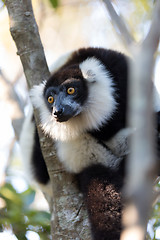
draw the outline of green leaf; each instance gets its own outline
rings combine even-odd
[[[57,8],[59,5],[59,0],[49,0],[51,4],[54,8]]]
[[[8,204],[15,203],[13,204],[20,206],[18,207],[22,206],[22,203],[23,205],[21,198],[20,200],[19,195],[16,191],[11,184],[8,183],[6,184],[2,187],[1,187],[0,191],[0,195],[7,203]]]
[[[44,227],[48,227],[46,226],[50,225],[50,213],[49,213],[42,211],[38,211],[30,210],[27,214],[27,216],[30,220],[30,224],[34,225],[32,226],[36,225],[40,225]]]
[[[11,227],[13,232],[17,237],[18,239],[23,240],[27,240],[26,236],[25,236],[27,231],[30,230],[37,232],[39,235],[41,240],[44,240],[49,239],[50,229],[50,213],[43,211],[39,211],[31,209],[30,209],[29,205],[33,202],[35,195],[35,191],[30,188],[29,188],[25,191],[22,193],[17,193],[17,192],[11,184],[7,183],[2,187],[0,189],[0,196],[4,201],[5,203],[4,208],[1,208],[0,215],[0,231]]]

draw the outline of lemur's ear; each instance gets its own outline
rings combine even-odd
[[[106,75],[106,72],[103,65],[99,60],[94,57],[91,58],[89,58],[84,61],[80,64],[80,68],[82,72],[83,77],[89,82],[91,83],[95,83],[99,79],[102,77],[104,77],[104,71]]]

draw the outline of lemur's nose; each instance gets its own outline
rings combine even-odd
[[[62,107],[61,109],[56,110],[54,111],[54,115],[58,117],[62,115],[63,111]]]

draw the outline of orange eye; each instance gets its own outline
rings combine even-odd
[[[48,99],[48,101],[50,104],[54,102],[54,98],[51,96],[49,96]]]
[[[74,94],[75,90],[75,88],[71,87],[67,89],[67,93],[70,95]]]

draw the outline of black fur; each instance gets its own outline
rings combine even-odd
[[[47,169],[42,153],[40,145],[38,133],[36,128],[35,127],[34,138],[34,143],[32,155],[32,162],[34,171],[33,173],[36,180],[41,184],[46,184],[50,181],[49,176]]]
[[[80,189],[83,193],[86,206],[87,206],[89,218],[91,225],[92,234],[93,240],[120,240],[120,235],[122,228],[121,221],[123,205],[122,196],[122,190],[124,179],[124,169],[122,170],[119,169],[114,171],[110,169],[100,165],[96,165],[86,169],[78,175],[78,180],[80,185]]]

